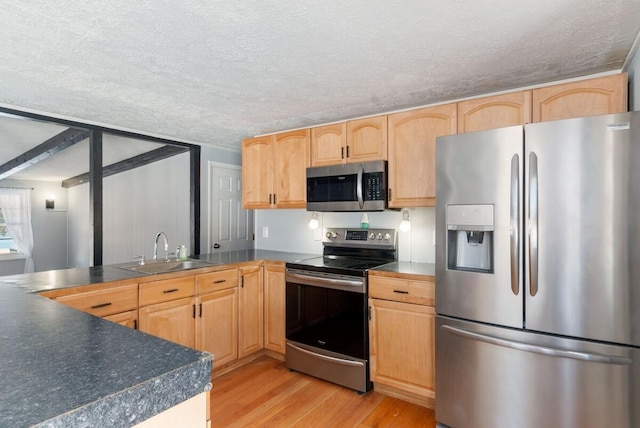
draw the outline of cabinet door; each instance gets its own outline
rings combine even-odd
[[[435,157],[436,137],[456,133],[456,104],[450,104],[415,110],[389,115],[389,163],[388,167],[389,191],[389,207],[394,208],[425,206],[435,206],[436,189],[435,184]]]
[[[480,98],[459,102],[457,105],[457,127],[458,133],[461,133],[519,125],[523,125],[531,122],[531,91],[526,90],[512,93]]]
[[[273,189],[274,153],[273,136],[267,136],[248,139],[243,141],[242,155],[242,184],[243,208],[248,209],[252,209],[269,208],[273,195]]]
[[[196,346],[198,350],[210,352],[215,355],[214,364],[216,368],[233,361],[237,360],[238,356],[238,288],[234,287],[199,297],[198,306],[198,316],[196,324]]]
[[[274,139],[275,143],[275,157],[274,188],[275,198],[274,203],[277,208],[306,208],[306,169],[310,164],[310,129],[304,129],[275,135]]]
[[[374,383],[378,383],[401,389],[414,394],[428,398],[435,398],[434,385],[435,354],[434,339],[435,311],[433,307],[375,299],[369,299],[370,313],[370,351],[371,379]]]
[[[263,285],[262,270],[261,266],[240,267],[239,310],[239,315],[238,356],[240,358],[263,349]]]
[[[350,163],[377,160],[387,160],[387,115],[349,121],[347,123],[347,162]]]
[[[185,298],[177,300],[161,303],[140,308],[139,313],[139,330],[191,348],[195,348],[195,316],[196,310],[194,298]]]
[[[132,310],[130,311],[124,312],[103,317],[105,319],[119,324],[133,329],[137,329],[138,325],[138,310]]]
[[[627,73],[622,73],[614,75],[534,89],[532,95],[533,112],[532,116],[533,122],[538,122],[605,114],[627,112]]]
[[[346,122],[313,128],[311,130],[311,167],[322,166],[346,163]]]
[[[285,273],[284,266],[266,265],[264,268],[264,297],[265,301],[264,308],[265,312],[264,317],[265,322],[264,329],[264,348],[283,354],[285,353]]]

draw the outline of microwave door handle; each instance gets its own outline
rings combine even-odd
[[[359,171],[358,169],[357,181],[357,185],[356,189],[358,201],[359,203],[360,209],[363,209],[364,205],[363,192],[363,183],[364,171],[364,167],[365,166],[361,165]]]

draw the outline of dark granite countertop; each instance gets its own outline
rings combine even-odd
[[[242,251],[237,251],[214,253],[196,256],[192,257],[211,264],[227,264],[247,262],[262,260],[269,260],[287,262],[292,262],[304,259],[312,258],[318,256],[318,254],[309,254],[278,251],[266,250],[244,250]]]
[[[383,265],[371,270],[378,271],[412,275],[416,275],[433,276],[435,279],[435,264],[431,263],[415,262],[404,262],[400,261]]]
[[[108,266],[99,267],[77,268],[46,271],[27,274],[20,274],[0,277],[0,284],[9,284],[20,287],[32,292],[40,292],[54,289],[116,281],[145,276],[145,274],[126,270]]]
[[[210,388],[211,355],[195,351],[81,312],[38,295],[25,292],[23,288],[9,284],[1,284],[0,292],[0,427],[15,427],[39,426],[48,427],[89,427],[102,426],[125,427],[137,424]]]

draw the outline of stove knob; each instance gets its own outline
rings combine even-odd
[[[374,238],[375,240],[375,233],[373,232],[372,231],[369,235],[369,239],[373,240]]]
[[[326,233],[326,237],[329,239],[333,238],[332,237],[332,232],[328,231]]]
[[[377,236],[377,238],[378,240],[382,240],[382,233],[378,233]]]
[[[388,233],[387,233],[384,235],[384,239],[388,241],[391,239],[391,235]]]

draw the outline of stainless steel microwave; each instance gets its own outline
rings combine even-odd
[[[387,161],[372,161],[367,162],[306,168],[307,190],[307,211],[381,211],[387,208]]]

